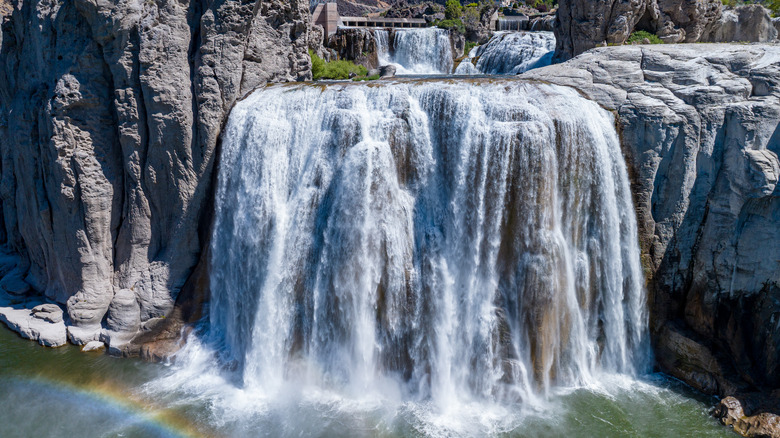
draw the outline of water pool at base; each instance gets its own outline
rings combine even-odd
[[[73,345],[52,350],[23,339],[2,326],[0,334],[0,436],[11,438],[37,436],[73,438],[78,437],[282,436],[367,437],[481,436],[487,431],[497,437],[735,437],[733,433],[718,424],[709,414],[713,400],[661,375],[653,375],[637,381],[622,377],[604,376],[602,388],[569,389],[551,395],[543,405],[530,408],[515,406],[462,406],[460,411],[436,412],[423,403],[383,404],[381,400],[350,400],[337,395],[291,388],[286,399],[267,403],[256,399],[226,382],[222,393],[197,393],[187,389],[173,390],[165,386],[176,373],[176,367],[145,363],[134,359],[113,358],[101,353],[83,353]],[[226,396],[233,401],[231,410],[221,403]]]

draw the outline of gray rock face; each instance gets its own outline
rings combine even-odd
[[[592,48],[606,44],[623,44],[634,30],[646,30],[656,34],[667,43],[694,42],[699,40],[705,29],[720,18],[722,5],[720,0],[691,0],[682,2],[678,0],[560,0],[555,26],[557,42],[556,57],[560,60],[566,60]]]
[[[702,37],[700,41],[711,42],[743,41],[750,42],[763,42],[775,40],[779,36],[768,10],[762,6],[754,4],[742,6],[732,9],[724,10],[721,18],[708,29]]]
[[[65,345],[67,341],[66,332],[66,327],[63,321],[63,310],[55,304],[43,303],[37,298],[19,300],[17,297],[11,297],[0,292],[0,322],[2,322],[25,338],[36,341],[44,346],[57,347]]]
[[[373,31],[368,29],[360,28],[339,28],[336,33],[329,38],[328,47],[335,51],[340,59],[352,61],[369,69],[374,69],[379,67],[377,42]]]
[[[217,141],[225,117],[235,101],[265,82],[310,79],[308,3],[302,0],[214,1],[73,0],[65,2],[40,0],[20,2],[3,27],[0,55],[0,203],[2,210],[1,242],[21,255],[20,265],[0,282],[0,287],[14,293],[26,293],[25,284],[66,306],[71,338],[80,343],[97,339],[109,307],[117,329],[133,331],[141,322],[170,313],[178,292],[198,259],[202,244],[197,231],[208,205]],[[127,290],[131,290],[138,307],[127,305]]]
[[[523,76],[573,86],[618,115],[624,151],[633,170],[634,190],[644,260],[651,289],[651,317],[657,343],[672,351],[674,346],[694,344],[668,340],[667,320],[681,326],[675,333],[689,337],[723,361],[723,368],[742,381],[764,388],[780,388],[780,289],[780,160],[780,45],[698,44],[694,45],[613,47],[592,50],[566,63],[531,71]],[[718,370],[685,370],[660,356],[659,362],[677,377],[712,374]],[[723,393],[730,390],[724,379],[705,378],[704,390]],[[711,358],[702,358],[697,362],[708,363]]]

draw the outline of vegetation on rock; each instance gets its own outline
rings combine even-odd
[[[656,35],[649,32],[640,30],[632,33],[626,42],[628,44],[663,44],[663,41]]]
[[[367,77],[368,71],[365,67],[346,60],[338,60],[327,62],[321,58],[313,51],[309,50],[312,62],[312,76],[314,80],[328,79],[333,80],[344,80],[352,78],[369,80],[378,79],[378,75]]]

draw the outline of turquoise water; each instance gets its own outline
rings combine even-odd
[[[638,381],[623,377],[605,376],[602,388],[582,388],[553,394],[541,405],[530,408],[517,406],[478,407],[480,414],[459,413],[438,415],[425,409],[424,403],[403,403],[396,406],[348,406],[343,400],[337,403],[327,397],[292,392],[289,400],[255,404],[237,401],[231,413],[212,408],[214,394],[199,394],[187,389],[178,390],[165,387],[166,379],[177,372],[175,367],[144,363],[138,360],[113,358],[101,353],[83,353],[73,346],[51,349],[23,339],[3,327],[0,334],[0,437],[116,437],[243,436],[410,436],[472,436],[488,427],[497,437],[734,437],[733,433],[718,424],[708,413],[714,400],[699,395],[676,381],[657,375]],[[234,388],[234,397],[242,392]]]

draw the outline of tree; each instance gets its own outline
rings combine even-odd
[[[460,18],[463,12],[461,4],[459,0],[447,0],[445,8],[445,16],[447,20],[455,20]]]

